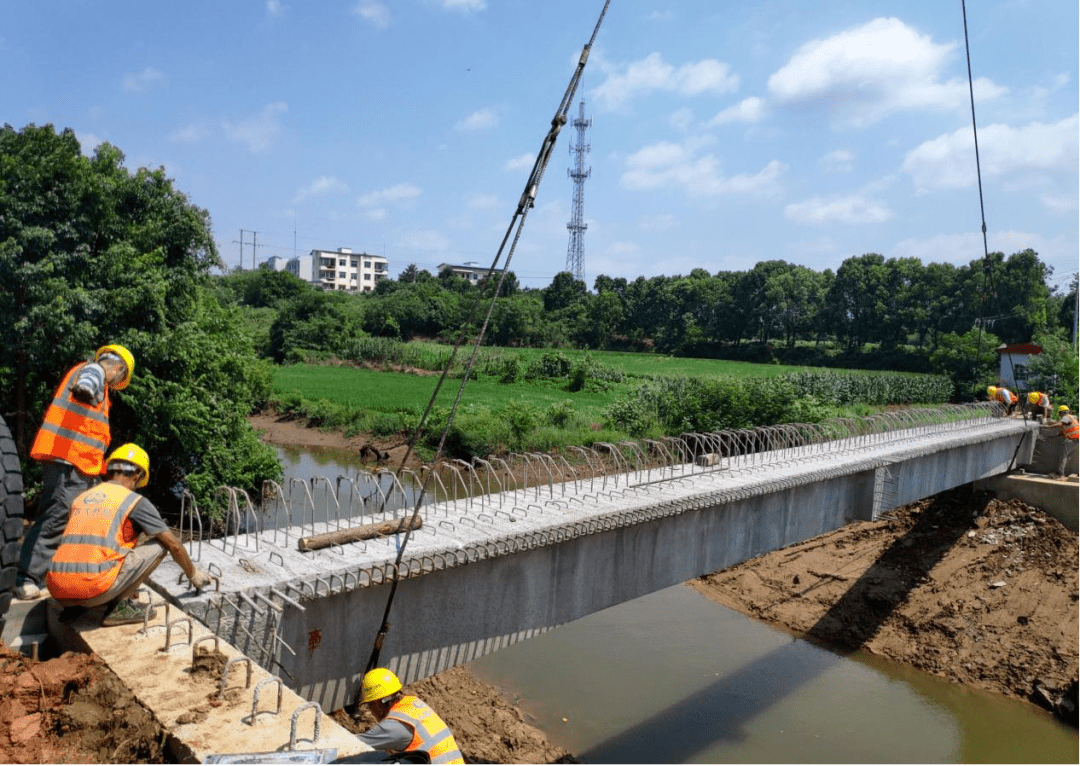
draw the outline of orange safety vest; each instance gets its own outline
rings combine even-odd
[[[107,591],[115,581],[123,561],[128,552],[135,547],[138,535],[128,517],[142,496],[115,482],[105,482],[83,492],[73,501],[68,522],[46,576],[47,589],[54,598],[71,599],[86,599],[96,597]]]
[[[1066,415],[1060,420],[1063,427],[1063,434],[1066,438],[1077,441],[1080,436],[1080,424],[1074,416]],[[1069,418],[1067,424],[1065,418]]]
[[[405,749],[406,752],[419,750],[426,752],[432,764],[465,764],[464,759],[449,728],[441,718],[425,703],[416,697],[406,695],[393,705],[386,717],[401,722],[413,732],[413,739]]]
[[[996,394],[997,400],[1005,405],[1009,405],[1013,404],[1017,401],[1017,397],[1010,391],[1004,388],[999,388]]]
[[[1050,408],[1050,401],[1048,395],[1044,393],[1040,392],[1034,392],[1038,394],[1039,400],[1034,406],[1044,408]]]
[[[32,458],[40,461],[63,460],[73,465],[84,474],[95,477],[103,472],[105,452],[110,443],[108,386],[101,404],[96,406],[84,404],[73,397],[70,388],[84,364],[79,364],[69,370],[54,395],[53,401],[46,411],[44,421],[35,438],[30,454]]]

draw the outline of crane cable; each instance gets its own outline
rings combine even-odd
[[[487,273],[487,281],[495,274],[504,249],[513,232],[514,236],[496,287],[492,293],[482,325],[473,344],[473,350],[464,371],[461,383],[439,440],[432,464],[436,468],[444,451],[446,440],[466,386],[474,366],[498,296],[502,289],[515,249],[520,239],[528,212],[534,205],[538,189],[560,131],[567,121],[567,114],[581,80],[591,49],[611,1],[606,0],[588,43],[584,46],[576,67],[542,144],[509,225]],[[390,589],[380,628],[373,643],[372,651],[365,668],[365,672],[378,667],[380,655],[385,638],[390,628],[389,617],[400,576],[400,565],[413,528],[418,518],[429,483],[434,472],[434,467],[423,483],[415,501],[413,513],[397,552]],[[440,390],[448,375],[459,348],[463,345],[481,302],[479,294],[472,305],[430,399],[409,441],[398,470],[403,468],[420,436]]]
[[[972,392],[976,395],[978,361],[981,356],[981,349],[984,323],[981,319],[985,303],[988,285],[996,297],[996,287],[993,282],[993,263],[988,252],[987,230],[977,131],[970,49],[966,11],[966,0],[961,0],[969,90],[977,176],[981,222],[981,230],[984,250],[983,271],[983,285],[980,297],[977,346],[975,358],[971,365],[972,375]],[[1013,380],[1015,381],[1015,369],[1011,352],[1006,351]],[[1026,421],[1027,419],[1026,408],[1019,402]]]

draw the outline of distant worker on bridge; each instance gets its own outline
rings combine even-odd
[[[987,390],[988,398],[992,401],[996,401],[1004,405],[1006,409],[1006,415],[1012,415],[1019,401],[1017,396],[1007,388],[990,385]]]
[[[95,606],[107,605],[101,624],[106,627],[141,622],[146,617],[153,617],[155,610],[133,600],[136,591],[162,561],[168,551],[197,590],[211,584],[210,574],[196,568],[181,543],[168,529],[154,505],[134,490],[146,486],[149,478],[148,454],[135,444],[126,444],[112,452],[106,462],[106,481],[78,494],[73,503],[67,524],[46,576],[49,593],[65,608],[61,620],[70,621]]]
[[[134,368],[134,357],[124,346],[113,344],[98,348],[94,360],[77,364],[66,373],[56,391],[32,446],[30,456],[43,465],[43,484],[36,520],[27,532],[21,549],[14,596],[21,599],[34,599],[43,595],[48,564],[56,550],[68,519],[71,503],[79,493],[99,482],[111,437],[109,425],[110,390],[123,390],[130,382]]]
[[[464,759],[448,726],[428,705],[416,697],[402,693],[402,685],[395,674],[384,668],[376,668],[366,673],[362,679],[361,702],[368,706],[379,723],[359,735],[359,739],[375,749],[384,750],[394,755],[422,753],[434,764],[465,764]]]
[[[1045,422],[1049,420],[1051,416],[1051,403],[1048,395],[1042,392],[1032,391],[1027,396],[1029,411],[1032,417]]]
[[[1066,475],[1069,460],[1076,451],[1078,439],[1080,435],[1080,427],[1075,416],[1071,414],[1069,407],[1062,404],[1058,409],[1059,423],[1061,431],[1060,435],[1064,439],[1057,473],[1062,476]]]

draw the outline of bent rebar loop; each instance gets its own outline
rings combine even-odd
[[[219,486],[211,496],[215,498],[224,493],[227,497],[224,518],[224,526],[222,538],[222,551],[228,554],[228,541],[230,525],[229,521],[235,518],[232,555],[235,555],[240,528],[240,519],[238,503],[235,489],[228,486]]]
[[[201,557],[203,531],[202,522],[194,495],[186,488],[181,495],[180,528],[181,536],[183,536],[185,510],[187,510],[189,518],[188,537],[188,552],[193,561],[199,561]],[[194,541],[196,520],[198,524],[198,536],[197,547]],[[191,551],[195,551],[194,556]]]
[[[502,480],[498,476],[496,470],[489,461],[475,456],[473,458],[474,473],[476,464],[482,465],[485,469],[487,482],[484,490],[490,503],[491,495],[491,481],[493,477],[498,484],[499,490],[497,495],[500,509],[504,502],[503,491],[504,493]]]
[[[239,498],[242,497],[244,501],[244,521],[245,547],[247,549],[251,534],[251,526],[253,525],[255,529],[255,552],[258,553],[260,549],[259,544],[259,536],[262,531],[260,527],[258,514],[256,512],[250,496],[246,490],[241,488],[234,488],[239,506]]]
[[[432,512],[437,513],[440,494],[444,504],[444,514],[448,519],[450,515],[449,506],[449,495],[443,482],[437,470],[426,464],[421,467],[421,474],[432,479],[438,486],[438,490],[433,489],[432,494],[432,502],[433,508]],[[419,485],[426,486],[426,477]]]
[[[594,491],[594,482],[597,472],[597,470],[590,458],[590,454],[596,457],[596,455],[594,451],[588,448],[579,446],[571,446],[569,450],[579,453],[584,459],[589,468],[590,474],[589,478],[590,484],[590,490]]]
[[[324,514],[327,531],[330,525],[330,519],[331,499],[336,507],[335,517],[337,530],[341,530],[340,519],[340,503],[336,494],[335,488],[328,477],[320,475],[311,476],[310,482],[312,498],[314,503],[315,488],[321,483],[325,485],[324,496]],[[313,524],[314,522],[314,507],[313,509]]]
[[[554,494],[553,490],[554,480],[552,472],[545,455],[541,453],[523,453],[536,460],[539,466],[544,468],[548,476],[549,498],[553,498]],[[543,478],[538,467],[537,472],[537,486],[539,488]],[[539,498],[539,492],[536,497]]]
[[[386,517],[385,514],[387,503],[387,497],[381,485],[381,476],[365,469],[358,469],[357,474],[357,483],[362,486],[361,477],[366,477],[370,482],[374,488],[374,492],[361,500],[364,504],[366,514],[367,508],[366,501],[377,495],[379,499],[376,509],[371,512],[372,518],[377,513],[381,513],[385,522]]]
[[[472,465],[468,462],[461,459],[455,458],[450,461],[461,468],[454,468],[460,474],[463,470],[468,479],[466,494],[471,504],[476,504],[475,496],[476,497],[473,487],[474,478],[479,485],[479,480]],[[480,505],[482,511],[484,508],[484,500],[481,494]]]
[[[519,490],[517,480],[510,467],[505,460],[489,455],[491,463],[500,465],[503,472],[507,480],[506,485],[513,484],[513,498],[516,503],[516,496]]]
[[[274,498],[274,516],[276,521],[277,515],[276,511],[279,505],[285,517],[285,524],[281,525],[285,536],[285,546],[288,547],[289,543],[289,533],[288,531],[291,520],[289,517],[289,506],[285,496],[284,491],[280,484],[273,480],[264,480],[262,488],[262,497],[264,501],[270,498]],[[273,526],[273,535],[272,544],[277,545],[277,537],[279,525],[276,522]]]
[[[299,485],[303,490],[303,494],[301,498],[300,517],[300,523],[301,535],[303,535],[305,528],[305,512],[309,507],[311,512],[311,534],[315,535],[314,522],[314,501],[308,483],[301,478],[297,477],[291,477],[289,481],[289,495],[291,500],[295,486]]]
[[[619,449],[613,444],[606,442],[596,442],[595,446],[604,448],[612,457],[615,464],[615,471],[612,475],[613,482],[616,488],[619,484],[618,477],[622,474],[626,473],[624,466],[625,462],[624,457]]]
[[[576,469],[572,467],[564,455],[559,453],[551,457],[553,464],[557,460],[562,462],[562,468],[559,472],[564,476],[568,475],[573,482],[574,486],[574,491],[576,494],[579,490],[578,476]],[[562,482],[565,488],[566,481],[565,478]]]
[[[409,502],[408,496],[396,473],[388,468],[380,468],[375,471],[381,481],[382,475],[388,475],[390,478],[390,491],[386,496],[387,502],[391,504],[395,494],[399,495],[401,499],[401,503],[400,508],[402,512],[402,516],[406,516],[410,515]],[[394,518],[397,518],[397,508],[393,509]]]

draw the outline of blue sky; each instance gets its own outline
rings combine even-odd
[[[194,203],[209,210],[225,264],[243,261],[252,264],[251,231],[257,232],[257,260],[339,247],[385,255],[395,276],[410,262],[434,272],[439,262],[491,262],[582,48],[604,3],[599,0],[241,0],[174,3],[116,0],[0,1],[0,120],[17,128],[33,123],[73,128],[87,153],[104,140],[123,150],[129,168],[162,166]],[[759,260],[782,259],[823,271],[866,252],[959,264],[983,255],[961,2],[614,0],[597,39],[579,95],[592,122],[585,189],[585,278],[650,276],[751,269]],[[974,0],[967,5],[989,248],[1008,254],[1031,246],[1053,267],[1058,285],[1078,269],[1078,5],[1076,0]],[[524,286],[543,287],[566,266],[573,186],[567,174],[574,131],[563,130],[511,266]]]

